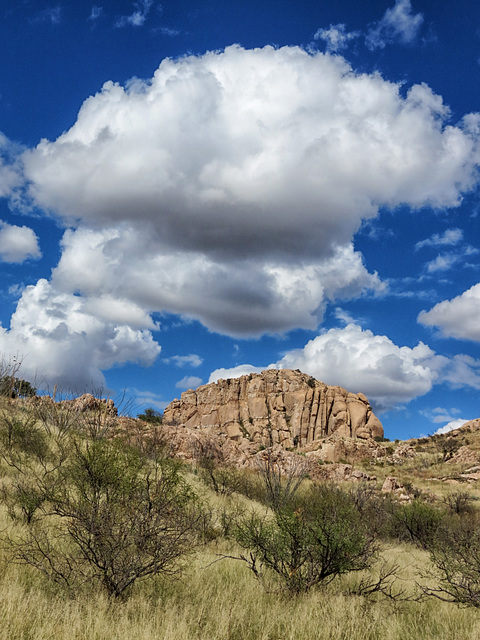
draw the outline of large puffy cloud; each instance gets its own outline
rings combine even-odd
[[[0,221],[0,261],[11,263],[21,263],[28,259],[39,259],[42,255],[39,247],[38,238],[33,230],[30,227],[13,225]]]
[[[138,320],[141,312],[132,308],[130,303],[115,316],[115,306],[105,314],[95,305],[93,315],[89,310],[88,300],[72,294],[58,292],[45,280],[39,280],[35,286],[30,286],[25,289],[12,318],[9,331],[0,326],[0,351],[7,360],[18,355],[22,361],[22,374],[31,379],[35,379],[39,385],[51,385],[58,384],[73,391],[106,386],[102,371],[131,360],[149,366],[160,352],[160,348],[147,328],[134,330],[130,325],[141,324]],[[144,324],[151,325],[151,320],[147,317]],[[127,317],[129,308],[131,317]]]
[[[354,324],[350,324],[343,329],[332,329],[308,342],[303,349],[288,353],[277,364],[283,368],[298,368],[332,384],[340,385],[354,392],[362,391],[380,407],[386,408],[406,402],[414,397],[428,393],[437,374],[438,363],[435,363],[435,354],[428,346],[420,342],[415,348],[397,346],[386,336],[377,335]]]
[[[388,410],[429,392],[434,384],[446,383],[455,387],[480,388],[480,362],[464,355],[455,356],[451,359],[438,355],[421,341],[413,348],[395,345],[387,336],[376,335],[352,323],[342,329],[331,329],[308,342],[302,349],[293,350],[285,354],[283,358],[267,367],[252,367],[248,365],[240,365],[231,369],[220,369],[211,373],[210,382],[223,378],[236,377],[252,372],[258,372],[266,368],[281,368],[299,369],[330,385],[339,385],[353,392],[362,392],[374,403],[377,410]]]
[[[199,319],[211,329],[232,335],[257,335],[265,331],[280,332],[296,327],[315,329],[327,302],[339,298],[358,296],[366,289],[381,290],[382,286],[377,276],[366,272],[360,253],[354,251],[351,245],[337,248],[333,256],[321,262],[287,266],[278,262],[241,260],[222,262],[196,252],[188,255],[160,248],[145,230],[122,226],[116,229],[67,231],[63,239],[63,253],[57,268],[53,271],[52,280],[57,289],[66,291],[73,290],[85,296],[98,298],[99,291],[113,299],[130,300],[141,308],[160,311],[165,310]]]
[[[461,339],[476,341],[480,341],[480,325],[479,321],[480,313],[480,283],[475,285],[460,295],[450,300],[446,300],[439,303],[430,310],[421,312],[418,317],[418,321],[424,325],[439,327],[444,335]]]
[[[398,85],[386,81],[378,74],[356,74],[343,58],[290,47],[247,50],[235,45],[223,51],[163,61],[150,81],[133,80],[123,87],[109,81],[98,94],[85,101],[72,128],[54,141],[43,140],[36,148],[21,154],[21,172],[18,162],[0,173],[0,184],[18,203],[44,208],[72,227],[63,238],[61,260],[52,275],[50,294],[37,296],[27,289],[2,341],[26,340],[31,361],[41,362],[51,343],[52,371],[61,359],[55,336],[65,330],[71,338],[62,358],[67,362],[83,339],[86,346],[81,379],[98,379],[100,369],[132,359],[149,362],[146,345],[159,352],[149,331],[155,328],[148,315],[155,311],[168,311],[199,319],[208,329],[243,336],[285,331],[298,327],[316,329],[328,302],[382,289],[377,275],[368,273],[351,242],[363,219],[374,217],[381,206],[456,206],[477,181],[479,117],[471,113],[455,126],[448,124],[449,113],[441,98],[424,85],[414,85],[404,97]],[[23,307],[52,322],[51,298],[59,295],[70,310],[79,304],[89,327],[78,331],[69,311],[68,321],[44,330],[41,339],[31,322],[19,321]],[[21,201],[17,182],[21,173],[26,184]]]
[[[446,125],[448,110],[426,85],[415,85],[403,98],[398,85],[386,81],[378,74],[356,74],[343,58],[290,47],[246,50],[234,45],[224,51],[163,61],[151,81],[132,80],[125,88],[109,81],[100,93],[85,101],[72,128],[53,142],[44,141],[23,156],[24,173],[29,185],[28,195],[36,205],[51,211],[77,228],[64,236],[63,255],[54,275],[55,287],[97,297],[104,295],[128,299],[149,312],[165,310],[197,318],[211,329],[234,335],[251,335],[317,326],[327,301],[357,296],[367,289],[380,289],[378,278],[368,272],[350,243],[362,220],[376,215],[380,206],[454,206],[475,182],[478,157],[478,117],[470,114],[457,126]]]
[[[414,348],[396,346],[387,336],[379,336],[352,323],[342,329],[332,329],[311,340],[301,349],[290,351],[284,357],[271,367],[280,368],[299,369],[331,385],[339,385],[353,392],[362,392],[376,404],[377,410],[388,409],[429,392],[443,362],[430,348],[421,342]],[[239,367],[232,370],[221,370],[221,376],[216,372],[212,373],[211,380],[244,374],[249,371],[244,367]]]
[[[380,206],[412,205],[455,206],[462,190],[470,188],[476,179],[475,167],[478,160],[478,117],[471,115],[457,126],[445,126],[448,110],[426,85],[414,85],[404,99],[398,85],[386,81],[378,74],[356,74],[342,57],[308,53],[297,47],[246,50],[234,45],[221,52],[163,61],[151,81],[133,81],[125,88],[108,81],[101,92],[85,101],[74,126],[52,143],[45,140],[24,156],[25,174],[30,182],[30,196],[41,206],[68,220],[96,226],[108,226],[125,222],[148,226],[156,240],[171,249],[200,251],[208,256],[220,256],[223,261],[259,255],[296,262],[330,256],[335,246],[348,244],[363,218],[375,216]]]

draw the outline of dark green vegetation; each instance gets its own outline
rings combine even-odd
[[[151,424],[162,424],[162,417],[161,413],[157,411],[150,407],[145,409],[144,413],[137,415],[137,418]]]
[[[332,485],[316,485],[289,502],[275,508],[272,515],[259,515],[252,511],[248,517],[241,519],[234,529],[234,537],[238,544],[250,554],[241,556],[257,576],[262,577],[262,569],[273,571],[291,595],[305,592],[317,585],[324,584],[342,574],[370,568],[377,556],[376,536],[363,519],[351,495]]]
[[[31,383],[25,380],[9,375],[0,376],[0,396],[12,398],[23,397],[32,397],[36,395],[37,389],[31,385]]]

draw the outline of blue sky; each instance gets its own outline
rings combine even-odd
[[[0,2],[0,354],[21,357],[23,374],[40,386],[82,391],[94,387],[135,397],[139,412],[149,405],[160,410],[185,389],[213,380],[271,366],[298,368],[326,382],[367,394],[391,439],[418,436],[480,415],[480,239],[478,235],[480,139],[480,10],[474,1],[397,0],[314,2],[129,1],[101,2]]]

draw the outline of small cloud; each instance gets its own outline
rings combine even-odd
[[[30,228],[25,226],[21,227],[5,223],[0,221],[0,261],[19,264],[28,259],[38,259],[42,257],[38,242],[38,238],[34,231]]]
[[[435,431],[434,435],[445,434],[449,432],[459,428],[463,426],[469,420],[459,419],[454,419],[447,424]]]
[[[198,377],[194,376],[186,376],[178,381],[175,386],[179,389],[194,389],[198,387],[198,386],[202,384],[202,379]]]
[[[330,25],[329,29],[321,28],[314,34],[314,40],[323,40],[326,44],[326,48],[328,52],[337,52],[347,48],[350,41],[359,37],[361,33],[357,31],[353,32],[347,32],[345,24],[338,24],[336,25]]]
[[[161,34],[172,37],[179,35],[181,33],[180,30],[175,29],[167,27],[161,27],[159,30]]]
[[[460,255],[452,253],[448,253],[446,254],[438,255],[435,259],[427,263],[426,268],[428,273],[435,273],[439,271],[445,271],[451,268],[455,264],[459,261]]]
[[[437,407],[431,410],[423,410],[419,413],[428,419],[435,424],[444,423],[448,423],[459,420],[458,415],[462,412],[455,408],[448,409],[441,407]]]
[[[458,228],[451,228],[453,229],[448,229],[442,234],[434,234],[429,238],[423,240],[416,243],[415,250],[418,250],[424,247],[451,246],[458,245],[463,239],[463,231]]]
[[[60,24],[62,20],[62,9],[61,5],[57,5],[54,7],[49,7],[38,13],[33,20],[33,22],[49,22],[54,25]]]
[[[92,21],[90,22],[95,23],[97,20],[105,15],[104,12],[103,7],[95,5],[93,5],[91,11],[90,15],[87,20]]]
[[[162,399],[159,395],[149,391],[140,390],[136,388],[126,388],[126,395],[131,398],[134,404],[135,410],[143,411],[145,408],[149,407],[162,412],[169,403],[169,402]]]
[[[17,284],[19,283],[12,285],[8,288],[8,294],[14,298],[20,298],[25,288],[25,284]]]
[[[427,273],[434,273],[440,271],[445,271],[451,268],[455,265],[461,263],[463,267],[477,268],[477,264],[472,264],[466,261],[467,257],[479,254],[478,249],[467,244],[466,246],[462,247],[461,251],[453,252],[448,252],[443,254],[439,254],[435,259],[426,264]]]
[[[334,312],[334,314],[335,318],[344,324],[347,325],[355,322],[355,320],[351,314],[339,307],[337,307]]]
[[[209,383],[216,382],[221,379],[227,379],[240,377],[252,373],[260,373],[266,369],[275,368],[275,365],[264,366],[262,367],[258,367],[248,364],[243,364],[229,369],[223,368],[218,369],[213,371],[210,375],[209,379]]]
[[[387,238],[395,237],[395,231],[380,224],[377,218],[362,221],[360,229],[358,233],[364,235],[370,239],[376,241],[382,241]]]
[[[387,9],[384,15],[380,21],[368,31],[365,41],[366,46],[372,51],[379,48],[382,49],[388,44],[399,42],[402,44],[409,44],[413,42],[417,36],[424,19],[422,13],[412,14],[411,0],[396,0],[394,7]]]
[[[182,367],[187,366],[196,367],[200,366],[203,362],[202,358],[196,354],[191,354],[183,356],[176,355],[171,357],[164,360],[168,364],[171,360],[177,367]]]
[[[131,15],[127,16],[122,16],[118,18],[115,24],[115,27],[120,28],[127,26],[131,26],[138,27],[143,26],[153,4],[152,0],[140,0],[134,3],[135,11]]]

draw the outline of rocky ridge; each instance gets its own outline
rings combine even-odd
[[[211,432],[217,435],[224,434],[230,439],[238,442],[245,439],[259,446],[270,446],[279,445],[284,449],[294,448],[313,450],[327,438],[334,435],[345,438],[358,438],[366,440],[384,435],[382,424],[375,415],[366,397],[362,394],[351,393],[339,386],[329,386],[297,370],[280,370],[270,369],[258,374],[250,374],[201,386],[195,390],[188,390],[166,407],[163,418],[163,425]]]

